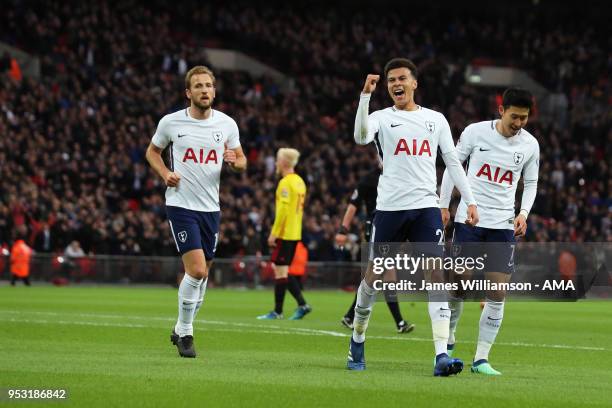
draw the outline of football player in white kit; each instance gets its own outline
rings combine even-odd
[[[485,265],[485,278],[495,283],[509,282],[514,265],[515,236],[519,237],[525,234],[527,226],[526,220],[536,196],[539,167],[539,143],[525,128],[532,106],[533,97],[529,91],[517,88],[510,88],[505,91],[499,108],[500,119],[470,124],[463,132],[457,145],[457,153],[461,163],[469,158],[468,178],[480,211],[480,221],[478,227],[466,226],[464,213],[467,204],[463,196],[455,216],[453,244],[460,248],[462,243],[501,243],[506,244],[493,244],[494,248],[490,248]],[[504,307],[505,290],[487,291],[487,298],[481,314],[477,347],[471,372],[488,375],[501,375],[488,362],[488,354],[502,323]],[[457,295],[450,299],[451,313],[451,327],[448,343],[449,355],[453,352],[455,340],[455,330],[463,308],[463,298]],[[445,226],[450,217],[448,209],[454,184],[445,171],[441,188],[441,204],[443,221]],[[519,215],[515,216],[515,193],[522,172],[524,188]],[[462,256],[478,250],[465,244]]]
[[[187,72],[185,79],[186,96],[190,101],[189,107],[167,115],[161,119],[146,153],[147,161],[166,183],[166,207],[168,219],[173,236],[184,265],[185,274],[178,291],[178,319],[171,335],[171,342],[178,347],[179,356],[194,358],[196,354],[193,342],[193,321],[203,301],[209,271],[217,244],[220,218],[219,185],[222,165],[225,161],[233,171],[240,172],[246,169],[247,161],[240,144],[238,126],[231,117],[212,108],[215,95],[215,76],[208,67],[196,66]],[[170,169],[164,163],[160,153],[170,145]]]
[[[378,185],[378,194],[371,238],[371,243],[398,242],[408,241],[422,243],[431,243],[429,256],[441,256],[443,252],[443,228],[437,192],[436,161],[438,147],[454,181],[467,200],[466,222],[475,225],[478,221],[478,212],[465,174],[456,155],[449,124],[441,113],[417,105],[414,100],[414,93],[417,86],[417,68],[409,59],[395,58],[386,64],[384,71],[387,82],[387,89],[394,106],[368,114],[369,101],[380,77],[373,74],[368,75],[361,95],[356,116],[354,135],[356,143],[362,145],[375,142],[383,168]],[[354,322],[347,364],[349,370],[365,370],[364,346],[366,329],[377,292],[372,285],[381,277],[373,274],[371,262],[358,290]],[[449,358],[446,350],[449,331],[450,311],[446,299],[434,299],[430,296],[429,308],[436,354],[434,376],[446,376],[460,372],[464,364],[459,360]]]

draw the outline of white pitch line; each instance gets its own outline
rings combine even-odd
[[[351,334],[334,331],[306,328],[284,327],[277,325],[270,325],[210,320],[201,320],[197,322],[210,325],[235,327],[237,329],[205,329],[210,331],[243,332],[273,334],[308,335],[318,336],[349,337]],[[89,318],[125,319],[172,322],[177,319],[171,318],[125,315],[117,315],[86,313],[68,313],[25,311],[0,311],[0,316],[4,314],[21,315],[32,315],[59,316],[65,318],[69,316]],[[29,323],[52,324],[97,326],[134,328],[162,328],[160,326],[126,323],[111,323],[105,322],[54,320],[34,319],[0,318],[0,320],[16,323]],[[594,351],[608,351],[602,347],[555,344],[540,344],[520,342],[499,342],[495,344],[500,346],[542,348]],[[424,338],[412,336],[383,336],[369,335],[369,339],[404,341],[431,342],[432,338]],[[242,328],[253,328],[258,330],[246,330]],[[206,331],[203,329],[195,329],[199,331]]]
[[[152,326],[139,324],[119,323],[92,322],[80,321],[53,320],[35,319],[25,319],[9,318],[7,319],[0,319],[0,321],[5,321],[15,323],[26,323],[49,324],[72,325],[98,326],[100,327],[115,327],[138,328],[149,328]]]

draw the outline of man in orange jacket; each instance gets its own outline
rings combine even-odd
[[[303,290],[303,279],[305,274],[308,261],[308,250],[304,244],[300,240],[297,244],[293,260],[289,267],[288,274],[290,276],[296,277],[301,290]]]
[[[26,286],[30,286],[29,276],[30,268],[30,261],[33,251],[20,236],[14,243],[11,249],[10,261],[11,283],[14,286],[17,279],[23,280]]]

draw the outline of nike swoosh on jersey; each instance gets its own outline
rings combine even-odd
[[[492,149],[484,149],[481,147],[478,149],[483,152],[485,151],[489,151]]]
[[[393,123],[389,126],[392,128],[393,128],[403,125],[401,124],[397,124]]]
[[[186,136],[188,135],[186,134],[181,134],[183,135],[179,134],[178,133],[178,138],[180,138]]]

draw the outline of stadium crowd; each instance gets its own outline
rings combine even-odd
[[[42,78],[14,80],[5,72],[0,73],[0,244],[10,242],[23,230],[37,252],[63,251],[72,241],[79,241],[86,254],[173,255],[177,253],[164,215],[164,184],[147,166],[143,155],[161,116],[185,106],[183,79],[188,67],[207,62],[201,50],[203,45],[240,48],[283,71],[295,81],[288,87],[268,77],[255,78],[243,72],[217,72],[217,99],[214,107],[231,115],[239,123],[241,140],[249,161],[248,171],[240,175],[224,173],[220,193],[222,220],[217,257],[266,252],[264,242],[273,220],[275,150],[283,146],[297,147],[303,154],[298,170],[309,186],[304,222],[304,238],[312,260],[344,259],[347,255],[334,247],[333,240],[350,194],[360,176],[377,163],[375,148],[355,146],[352,135],[356,103],[366,72],[380,72],[390,56],[406,56],[416,61],[420,71],[417,102],[446,114],[456,139],[467,124],[496,116],[496,93],[466,84],[463,73],[466,65],[477,60],[522,67],[554,94],[554,106],[544,115],[535,114],[527,128],[539,139],[542,154],[538,198],[529,218],[528,241],[612,241],[612,144],[610,84],[608,74],[612,69],[609,39],[598,34],[598,19],[574,19],[570,26],[561,23],[578,11],[561,7],[552,21],[545,11],[505,16],[493,7],[484,14],[452,14],[455,18],[442,18],[440,10],[423,8],[407,14],[411,22],[407,27],[402,12],[389,13],[382,9],[346,13],[340,6],[263,5],[188,2],[179,8],[132,1],[116,4],[105,0],[91,4],[74,2],[8,2],[0,18],[0,40],[40,57]],[[385,89],[379,89],[372,103],[373,110],[389,104]],[[359,231],[359,219],[354,220],[353,233]]]

